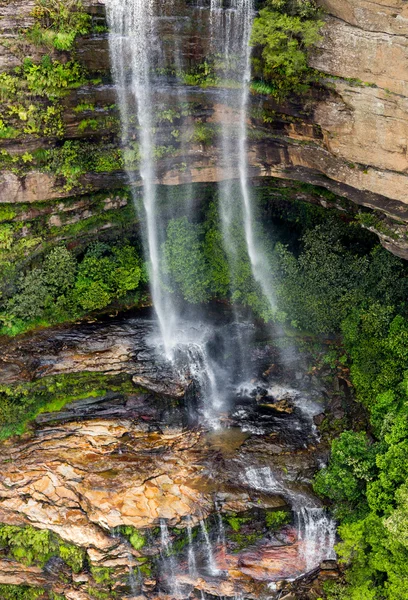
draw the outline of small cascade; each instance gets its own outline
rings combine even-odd
[[[134,559],[132,554],[130,550],[131,546],[129,542],[125,537],[121,535],[117,529],[112,529],[111,534],[112,538],[119,540],[128,548],[127,556],[129,577],[128,578],[129,585],[131,592],[133,598],[141,594],[143,582],[139,568],[135,574],[134,563]]]
[[[188,565],[189,573],[191,577],[197,577],[197,569],[195,553],[193,542],[193,539],[191,522],[190,519],[187,525],[188,547]]]
[[[336,539],[336,527],[334,521],[327,515],[327,511],[322,507],[311,497],[306,494],[291,490],[278,480],[269,467],[257,468],[253,467],[246,470],[243,480],[249,487],[263,492],[279,494],[288,499],[295,515],[298,537],[301,543],[300,553],[305,562],[307,573],[318,566],[324,560],[336,558],[334,547]]]
[[[172,541],[168,529],[166,521],[163,519],[160,520],[161,546],[160,550],[163,567],[163,572],[166,578],[170,593],[176,598],[181,598],[181,590],[177,580],[177,565],[174,556],[174,550]]]
[[[296,510],[299,537],[304,543],[302,551],[302,555],[306,564],[306,570],[310,571],[318,564],[324,560],[336,558],[334,547],[336,540],[336,527],[334,521],[328,518],[324,510],[319,507],[299,506]]]
[[[139,596],[142,591],[142,583],[140,575],[140,571],[136,574],[134,569],[132,565],[132,557],[129,553],[129,584],[131,591],[133,597]]]
[[[206,349],[205,340],[201,343],[192,343],[181,344],[176,347],[174,351],[174,364],[179,366],[179,375],[184,378],[187,374],[188,378],[194,380],[197,384],[199,393],[203,400],[203,415],[205,423],[215,429],[220,428],[219,414],[223,404],[223,394],[218,382],[216,374],[216,367],[209,357]]]
[[[218,523],[218,542],[223,549],[227,548],[226,547],[226,541],[224,524],[223,522],[221,513],[219,508],[217,504],[215,505]]]
[[[208,533],[204,520],[200,520],[200,526],[203,536],[205,542],[205,546],[207,557],[207,562],[209,571],[211,575],[216,576],[220,574],[220,570],[217,565],[215,559],[211,542]]]

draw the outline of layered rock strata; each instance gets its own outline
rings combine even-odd
[[[327,14],[322,40],[311,59],[311,65],[325,74],[325,93],[281,107],[266,97],[251,96],[249,158],[251,177],[275,177],[299,180],[322,186],[385,215],[386,227],[373,228],[380,236],[385,246],[401,256],[406,256],[407,190],[407,103],[406,92],[408,77],[406,70],[407,39],[406,10],[402,2],[390,3],[354,1],[340,3],[321,0]],[[95,216],[101,215],[101,207],[93,211],[90,193],[123,187],[127,182],[121,166],[110,159],[118,146],[118,116],[114,91],[110,83],[107,33],[94,33],[78,40],[72,54],[51,51],[52,59],[65,61],[70,58],[77,60],[89,73],[88,81],[61,100],[63,131],[58,137],[24,133],[15,139],[2,139],[0,145],[6,152],[15,157],[39,148],[62,147],[67,140],[82,143],[87,156],[104,147],[109,160],[83,174],[74,185],[67,186],[61,174],[27,163],[11,170],[5,165],[0,174],[0,203],[45,203],[78,195],[83,197],[84,210],[79,215],[91,237],[118,225],[107,220],[95,228]],[[214,148],[219,122],[234,122],[234,114],[225,106],[226,92],[192,87],[188,89],[189,106],[182,117],[175,109],[181,92],[172,84],[164,87],[158,102],[163,105],[163,115],[158,114],[158,124],[166,153],[158,148],[158,179],[165,185],[196,182],[214,182],[238,175],[223,166]],[[209,30],[206,11],[179,1],[171,6],[180,19],[163,21],[163,35],[171,48],[173,37],[177,34],[184,61],[191,69],[200,64],[208,54]],[[17,32],[29,29],[34,23],[32,12],[34,3],[14,2],[2,7],[1,35],[6,42],[2,47],[1,69],[7,71],[21,64],[26,56],[38,62],[50,49],[33,45]],[[104,6],[102,1],[85,3],[96,25],[104,22]],[[52,206],[52,219],[57,223],[65,202]],[[208,139],[200,142],[195,132],[204,125]],[[168,63],[172,67],[172,56],[169,50]]]

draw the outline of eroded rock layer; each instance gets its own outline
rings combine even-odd
[[[360,204],[374,209],[394,220],[391,235],[377,229],[385,246],[400,255],[406,257],[404,224],[408,221],[406,202],[408,186],[407,169],[407,31],[406,8],[402,2],[387,3],[356,0],[345,2],[321,1],[327,13],[322,40],[311,58],[311,65],[326,75],[323,93],[280,106],[267,97],[253,95],[249,117],[250,131],[249,160],[251,177],[269,176],[299,180],[323,186]],[[86,9],[92,15],[94,33],[78,39],[69,57],[80,63],[87,73],[86,81],[72,89],[58,104],[62,120],[58,130],[49,127],[30,134],[24,122],[12,121],[20,133],[13,138],[0,140],[0,147],[13,158],[44,148],[60,147],[67,141],[84,144],[84,155],[88,159],[103,147],[104,159],[91,161],[85,172],[68,185],[56,167],[40,167],[28,161],[10,169],[5,162],[0,173],[0,203],[29,204],[62,200],[50,210],[47,238],[59,232],[64,240],[72,237],[61,228],[79,217],[83,223],[81,235],[95,236],[118,227],[119,212],[129,224],[135,220],[125,202],[108,191],[126,185],[123,165],[117,155],[119,123],[115,92],[111,84],[107,33],[103,31],[104,2],[85,2]],[[214,149],[215,133],[220,122],[234,122],[234,115],[226,106],[226,92],[190,86],[182,91],[171,80],[161,88],[161,102],[166,113],[156,115],[165,153],[158,151],[158,181],[168,186],[192,182],[213,182],[237,176],[236,172],[229,172]],[[163,19],[161,35],[167,40],[166,49],[171,48],[176,35],[184,63],[192,68],[202,63],[208,54],[209,38],[208,10],[180,1],[171,5],[172,19]],[[15,2],[0,7],[0,33],[7,43],[2,46],[1,70],[8,71],[21,65],[27,56],[38,62],[51,49],[31,44],[27,36],[15,33],[29,30],[34,24],[33,3]],[[180,97],[188,91],[188,105],[182,116],[175,109]],[[80,211],[65,200],[75,194],[84,197]],[[207,127],[208,140],[200,141],[195,134],[197,125]],[[105,193],[104,203],[96,205],[90,193]],[[66,61],[66,54],[52,50],[52,60]],[[166,50],[169,69],[173,68],[171,50]],[[34,101],[43,107],[49,104],[43,97]],[[109,210],[112,220],[102,214]]]

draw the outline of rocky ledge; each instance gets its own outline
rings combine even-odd
[[[26,585],[52,591],[73,600],[84,600],[95,597],[95,590],[119,598],[135,597],[148,599],[197,598],[203,593],[213,596],[234,597],[241,595],[254,600],[290,589],[318,587],[325,578],[339,576],[333,555],[334,527],[318,499],[311,492],[310,479],[326,455],[327,448],[318,442],[313,415],[323,414],[326,390],[312,375],[280,370],[269,347],[255,347],[250,360],[258,361],[264,385],[249,384],[235,393],[235,400],[222,419],[229,427],[212,430],[202,426],[188,427],[191,399],[184,383],[173,374],[152,366],[158,362],[151,348],[152,324],[148,318],[92,324],[80,329],[64,329],[19,338],[2,353],[2,377],[12,385],[27,378],[41,383],[51,378],[58,389],[58,378],[78,370],[133,375],[133,388],[121,393],[113,389],[69,402],[58,412],[41,412],[25,435],[1,443],[0,520],[0,584]],[[80,553],[81,561],[74,568],[64,553],[40,562],[15,551],[14,536],[27,530],[47,532]],[[151,390],[141,389],[139,378],[143,371]],[[157,382],[171,375],[173,383],[158,388]],[[284,379],[297,380],[296,389],[285,383]],[[5,539],[4,527],[12,527]]]

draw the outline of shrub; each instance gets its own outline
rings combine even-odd
[[[272,94],[282,99],[290,93],[304,93],[316,77],[313,72],[309,69],[307,61],[307,51],[320,40],[319,31],[323,24],[320,18],[320,13],[314,0],[268,0],[267,7],[262,9],[254,22],[251,43],[261,47],[262,61],[255,59],[255,65],[256,71],[261,72],[269,84],[273,86]]]
[[[84,35],[90,32],[91,28],[91,16],[84,12],[83,5],[81,0],[36,0],[36,4],[32,14],[35,18],[37,22],[26,34],[30,41],[37,44],[43,44],[47,46],[56,48],[58,50],[67,51],[72,49],[75,40],[78,35]]]
[[[62,97],[67,94],[70,90],[79,87],[85,83],[85,72],[82,66],[78,62],[72,61],[64,63],[51,59],[49,55],[44,56],[39,64],[35,64],[32,60],[28,58],[24,60],[22,73],[27,84],[29,92],[35,95],[44,96],[52,100]]]

